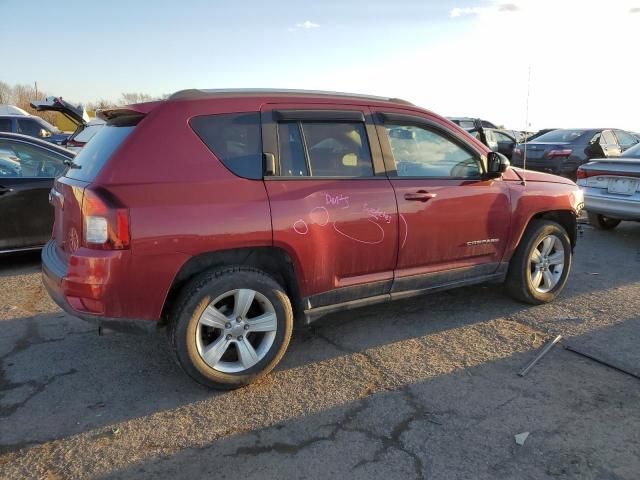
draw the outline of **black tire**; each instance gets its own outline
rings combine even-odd
[[[534,305],[548,303],[554,300],[562,290],[567,280],[570,271],[572,259],[572,247],[566,231],[562,226],[555,222],[541,219],[537,219],[530,222],[510,262],[505,285],[508,293],[517,300]],[[530,258],[535,248],[546,238],[551,235],[557,237],[564,248],[564,256],[563,269],[557,282],[553,288],[546,292],[539,291],[533,286]]]
[[[267,374],[280,362],[286,351],[291,338],[293,327],[293,315],[291,303],[284,290],[277,282],[262,271],[246,267],[232,266],[205,272],[198,276],[184,287],[177,302],[170,319],[169,338],[171,346],[178,362],[185,372],[198,382],[209,387],[228,390],[244,386]],[[264,356],[254,365],[240,372],[229,373],[220,371],[207,364],[199,352],[197,336],[199,319],[204,311],[214,299],[238,289],[250,289],[264,296],[272,305],[276,315],[277,327],[274,340]]]
[[[620,224],[621,220],[610,218],[603,215],[591,212],[587,212],[589,223],[595,228],[601,230],[610,230],[614,228]]]

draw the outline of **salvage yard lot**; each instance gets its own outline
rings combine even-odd
[[[568,286],[555,303],[537,307],[524,306],[508,298],[497,285],[472,287],[333,315],[296,334],[287,355],[275,372],[254,385],[232,392],[212,392],[190,381],[167,356],[163,336],[98,335],[91,325],[62,313],[49,299],[40,282],[37,256],[5,257],[0,272],[0,478],[338,478],[626,478],[637,478],[640,471],[640,380],[556,346],[524,379],[516,373],[532,359],[545,341],[560,333],[566,337],[562,344],[582,346],[631,370],[640,368],[637,344],[640,334],[640,224],[624,224],[612,232],[600,232],[587,227],[579,241]],[[523,447],[515,444],[514,434],[531,432]]]

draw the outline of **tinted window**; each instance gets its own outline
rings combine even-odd
[[[621,146],[628,147],[636,144],[638,141],[636,138],[626,132],[620,130],[616,130],[616,135]]]
[[[307,149],[312,176],[339,176],[350,177],[373,176],[372,160],[364,124],[330,123],[303,123],[302,126]]]
[[[0,132],[11,132],[12,130],[11,123],[11,119],[5,118],[0,118]]]
[[[481,172],[479,163],[474,154],[459,146],[438,133],[416,126],[385,125],[391,148],[395,161],[398,176],[415,177],[441,177],[472,178],[480,176]]]
[[[14,177],[42,177],[53,178],[62,174],[66,167],[64,163],[65,158],[46,149],[23,143],[0,140],[0,175]]]
[[[35,121],[31,119],[17,119],[17,132],[26,135],[37,137],[40,131],[43,127]]]
[[[601,143],[608,145],[613,145],[617,144],[616,140],[613,134],[610,130],[606,130],[602,132],[601,140],[602,138]]]
[[[96,124],[94,125],[90,125],[84,128],[81,132],[76,135],[72,137],[72,140],[79,142],[85,143],[89,141],[98,131],[104,127],[104,124]]]
[[[224,165],[235,174],[242,177],[254,179],[261,179],[263,175],[261,134],[260,119],[259,113],[224,114],[194,117],[190,123],[195,132],[207,146]]]
[[[544,142],[557,143],[572,142],[577,139],[583,135],[588,131],[585,130],[554,130],[538,137],[535,140],[535,142]]]
[[[113,126],[109,125],[102,128],[74,159],[74,163],[81,167],[68,169],[66,176],[72,178],[89,182],[93,180],[109,159],[116,150],[134,129],[134,126]]]
[[[373,169],[371,155],[364,124],[360,123],[320,122],[299,122],[295,123],[280,123],[278,128],[280,155],[280,171],[282,176],[351,177],[362,177],[373,176]],[[303,137],[305,143],[308,162],[303,144]]]
[[[280,168],[280,176],[304,176],[308,175],[308,170],[299,125],[298,123],[280,123],[278,126],[278,135]]]

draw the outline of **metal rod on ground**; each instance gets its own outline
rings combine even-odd
[[[640,379],[640,374],[631,371],[621,366],[616,365],[610,362],[611,361],[606,361],[591,354],[581,350],[571,345],[565,345],[564,347],[565,349],[582,356],[590,359],[605,366],[609,367],[634,377]]]
[[[552,341],[547,343],[534,359],[524,368],[517,374],[523,378],[539,360],[551,350],[553,346],[559,342],[563,338],[561,335],[557,335]]]

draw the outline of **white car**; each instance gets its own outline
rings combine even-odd
[[[590,224],[599,229],[606,230],[614,228],[622,221],[640,221],[640,144],[627,150],[619,157],[613,157],[601,159],[595,159],[579,167],[577,174],[577,184],[583,188],[585,199],[585,208],[588,214]]]

